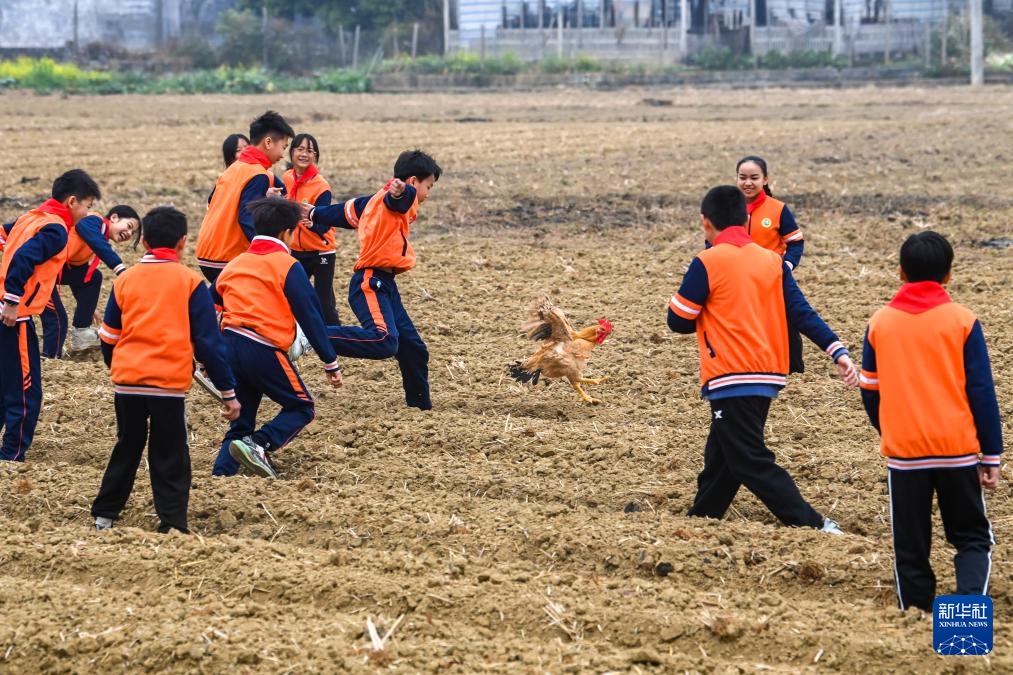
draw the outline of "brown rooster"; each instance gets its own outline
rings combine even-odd
[[[528,338],[543,342],[535,354],[522,363],[517,361],[508,367],[510,375],[519,382],[537,384],[540,377],[551,378],[566,378],[584,402],[596,404],[601,402],[588,395],[582,388],[582,384],[599,384],[608,378],[591,379],[583,377],[583,371],[587,365],[593,348],[603,343],[612,332],[613,326],[606,318],[599,319],[598,324],[575,332],[560,309],[554,306],[547,297],[543,297],[533,303],[529,309],[529,319],[522,327]]]

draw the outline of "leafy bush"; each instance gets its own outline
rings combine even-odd
[[[752,66],[751,59],[744,55],[740,55],[736,54],[726,47],[713,48],[707,47],[696,56],[695,61],[696,65],[702,69],[707,70],[739,70],[748,68]]]
[[[599,61],[592,56],[583,54],[577,56],[572,65],[572,69],[577,72],[587,73],[588,72],[600,72],[603,68]]]
[[[316,89],[323,91],[339,93],[353,93],[366,92],[370,90],[370,79],[359,72],[346,69],[335,69],[320,73],[316,79]]]
[[[27,57],[20,57],[14,61],[0,62],[0,80],[11,80],[16,86],[32,89],[38,92],[49,92],[55,90],[73,91],[86,90],[108,82],[113,78],[110,73],[95,71],[84,71],[74,64],[68,63],[58,63],[49,58],[34,59]]]

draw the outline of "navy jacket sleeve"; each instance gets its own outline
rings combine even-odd
[[[804,251],[804,240],[800,239],[796,241],[790,241],[786,243],[786,249],[783,259],[791,265],[792,269],[797,268],[799,264]],[[781,219],[779,233],[782,237],[786,237],[799,230],[799,228],[793,214],[787,206],[784,206],[781,215]]]
[[[313,348],[325,365],[325,369],[329,372],[340,370],[335,350],[329,338],[323,317],[319,299],[301,264],[295,262],[290,269],[285,282],[284,292],[297,322]]]
[[[416,191],[413,186],[406,184],[404,191],[400,197],[394,199],[389,192],[384,198],[384,203],[390,210],[403,214],[408,212],[411,208],[415,201]]]
[[[333,197],[331,191],[325,191],[319,195],[314,204],[314,206],[328,206],[332,203]]]
[[[248,205],[257,200],[265,197],[269,188],[273,186],[268,181],[268,177],[264,174],[259,174],[250,180],[241,192],[239,205],[238,216],[239,225],[250,242],[256,235],[252,219],[248,211]],[[277,182],[277,177],[275,176],[273,181]]]
[[[316,234],[322,236],[335,226],[324,223],[316,223],[311,219],[311,225],[309,229]],[[330,207],[332,199],[332,194],[330,191],[326,191],[320,194],[314,204],[314,207]]]
[[[89,215],[79,221],[75,228],[81,237],[93,252],[111,269],[115,270],[124,264],[122,260],[112,247],[103,232],[103,220],[97,216]]]
[[[25,284],[34,272],[36,267],[59,253],[66,247],[68,236],[67,230],[63,226],[55,224],[49,224],[40,229],[33,237],[20,246],[13,256],[9,265],[4,283],[4,299],[19,303],[25,291]]]
[[[840,357],[849,353],[838,337],[811,306],[795,281],[788,265],[784,265],[782,282],[786,312],[790,324],[816,344],[829,355],[835,363]]]
[[[868,382],[862,379],[861,396],[863,405],[872,426],[881,433],[879,414],[880,400],[880,394],[878,389],[867,388],[866,384],[878,386],[878,381]],[[861,369],[864,377],[866,373],[878,373],[876,355],[869,339],[868,327],[864,338]]]
[[[116,299],[114,289],[111,289],[103,319],[103,324],[99,331],[101,340],[101,349],[104,361],[107,367],[111,367],[114,349],[119,337],[122,326],[121,310]]]
[[[202,282],[192,293],[189,299],[189,307],[190,335],[196,359],[204,366],[210,379],[226,400],[235,398],[235,378],[228,363],[227,348],[217,324],[216,313],[207,286]]]
[[[695,333],[696,327],[696,319],[685,316],[687,314],[699,315],[699,310],[688,306],[681,307],[682,315],[676,313],[675,308],[681,304],[680,297],[702,307],[705,303],[709,293],[709,281],[706,268],[699,258],[694,258],[691,262],[676,296],[670,301],[667,319],[669,328],[674,332],[685,334]]]
[[[984,464],[999,464],[998,458],[1003,449],[1000,413],[996,395],[989,357],[983,331],[979,322],[976,321],[964,345],[964,362],[966,381],[966,390],[972,414],[974,419]]]
[[[350,222],[345,211],[347,202],[338,203],[314,208],[311,213],[311,220],[314,224],[313,231],[319,233],[325,232],[330,227],[345,229],[357,229],[357,222]],[[360,218],[372,196],[364,196],[351,200],[355,211],[356,219]],[[318,226],[324,228],[318,232]]]

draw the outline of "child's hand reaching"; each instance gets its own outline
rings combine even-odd
[[[855,367],[849,356],[846,354],[838,358],[836,363],[839,374],[845,385],[849,387],[856,387],[859,383],[859,378]]]
[[[265,196],[269,198],[277,198],[282,196],[282,188],[278,187],[269,187],[266,192]]]
[[[239,417],[241,406],[237,399],[230,399],[223,402],[222,417],[227,421],[233,421]]]
[[[388,193],[392,198],[396,199],[401,197],[405,190],[405,183],[401,179],[393,178],[389,184]]]
[[[335,388],[339,388],[343,386],[343,382],[342,375],[340,370],[326,372],[325,370],[325,375],[328,383]]]
[[[980,483],[982,487],[993,491],[998,485],[1000,475],[999,466],[990,466],[978,465]]]

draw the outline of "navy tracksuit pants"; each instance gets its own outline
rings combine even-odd
[[[400,367],[407,406],[428,410],[432,408],[428,375],[429,351],[404,307],[393,275],[383,271],[367,268],[355,272],[350,282],[348,296],[350,306],[362,326],[328,326],[328,333],[335,350],[339,356],[377,360],[395,357]]]
[[[293,251],[292,255],[298,260],[313,283],[318,298],[320,302],[325,324],[337,326],[341,324],[338,312],[333,284],[334,280],[336,253],[321,253],[309,251]]]
[[[15,461],[24,461],[26,452],[32,442],[41,408],[42,392],[40,357],[34,323],[30,320],[18,322],[13,328],[0,323],[0,412],[3,428],[3,436],[0,460]]]
[[[103,276],[97,268],[89,280],[85,281],[89,265],[69,266],[64,268],[61,279],[61,285],[69,287],[76,301],[76,305],[72,325],[76,328],[87,328],[91,326],[99,303],[101,287]],[[42,354],[49,358],[60,358],[68,331],[68,318],[60,294],[60,286],[56,286],[53,292],[50,305],[45,309],[40,317],[43,330],[43,339]]]
[[[937,497],[946,539],[955,549],[956,595],[987,594],[991,565],[991,550],[994,540],[990,523],[987,517],[983,490],[980,484],[977,466],[966,467],[905,470],[889,469],[888,479],[898,601],[902,610],[912,605],[931,613],[936,595],[936,578],[930,564],[933,493]]]
[[[286,352],[260,343],[226,329],[223,334],[229,348],[231,368],[236,378],[236,397],[241,406],[240,416],[230,424],[213,469],[213,475],[230,476],[236,474],[240,466],[230,455],[229,448],[232,441],[249,436],[259,445],[272,452],[286,445],[315,418],[315,406],[311,396]],[[257,429],[256,424],[258,409],[265,395],[281,407],[281,411],[269,422]]]

